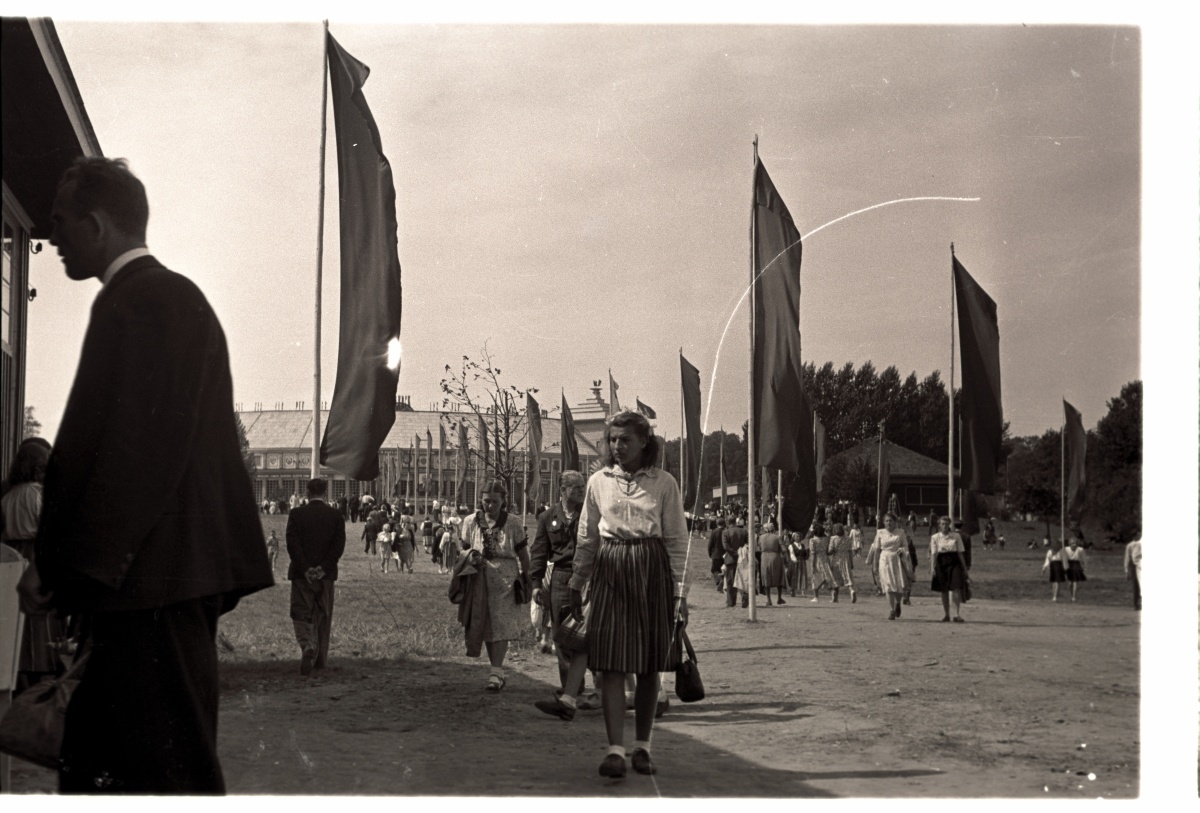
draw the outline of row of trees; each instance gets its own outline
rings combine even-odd
[[[1141,530],[1142,476],[1142,381],[1136,380],[1125,384],[1118,395],[1107,402],[1108,410],[1093,430],[1087,431],[1086,480],[1084,519],[1096,520],[1103,530],[1120,541],[1130,540]],[[1013,438],[1011,452],[1000,472],[1000,482],[1005,484],[1012,510],[1054,520],[1060,516],[1062,495],[1062,438],[1060,429],[1050,429],[1041,435]]]

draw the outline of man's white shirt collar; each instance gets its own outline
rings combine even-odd
[[[105,271],[102,277],[102,282],[105,286],[112,280],[119,271],[135,259],[146,256],[150,256],[150,250],[146,247],[139,247],[130,250],[120,255],[111,262]]]

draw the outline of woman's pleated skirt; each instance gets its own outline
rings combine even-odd
[[[1049,579],[1050,583],[1061,582],[1065,582],[1066,578],[1065,571],[1061,561],[1054,561],[1050,562]]]
[[[669,556],[661,538],[622,540],[603,537],[597,551],[590,586],[590,605],[587,619],[588,641],[588,667],[594,670],[641,674],[674,670],[680,661],[680,642],[673,632],[673,587]]]
[[[966,575],[959,557],[959,553],[955,551],[939,552],[935,560],[935,567],[930,589],[934,592],[949,592],[953,590],[963,590],[966,584]]]
[[[1081,562],[1077,561],[1069,561],[1066,576],[1068,582],[1082,582],[1087,580]]]

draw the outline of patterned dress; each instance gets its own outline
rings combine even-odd
[[[824,585],[835,587],[836,583],[829,558],[829,538],[814,536],[807,540],[810,552],[811,581],[814,588],[818,588]]]
[[[784,565],[782,542],[778,534],[771,532],[764,532],[760,538],[762,582],[767,589],[784,587],[786,579]]]
[[[880,586],[883,591],[901,593],[910,587],[913,581],[908,554],[907,537],[903,531],[892,532],[883,527],[877,531],[871,552],[878,564]]]
[[[834,585],[838,587],[854,586],[853,581],[852,542],[849,536],[831,536],[829,540],[829,558],[834,580]]]
[[[529,624],[529,612],[525,604],[517,604],[513,586],[520,574],[518,552],[528,546],[527,537],[519,519],[502,513],[500,519],[503,524],[494,524],[482,512],[463,520],[464,540],[470,548],[481,553],[486,575],[488,620],[485,625],[484,640],[489,642],[518,639],[523,635]]]

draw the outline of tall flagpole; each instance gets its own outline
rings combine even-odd
[[[954,244],[950,244],[952,259],[951,273],[950,322],[950,363],[949,408],[948,469],[948,507],[947,514],[953,524],[954,516],[954,508],[955,480],[953,468],[955,443],[954,390],[954,355],[955,343],[954,334],[955,300],[954,257]]]
[[[1065,505],[1066,493],[1065,452],[1065,436],[1066,424],[1064,420],[1060,436],[1061,463],[1060,472],[1060,549],[1065,540],[1066,516],[1066,509]]]
[[[757,467],[754,380],[756,290],[756,217],[757,195],[758,138],[756,133],[753,143],[752,197],[750,239],[749,363],[748,383],[749,387],[748,450],[748,466],[747,470],[749,517],[747,522],[750,572],[747,585],[749,596],[749,619],[752,623],[757,621],[755,553],[756,547],[755,519],[757,515],[755,486]]]
[[[680,443],[680,477],[681,495],[686,503],[687,477],[686,454],[686,405],[681,380],[680,399],[681,406],[680,417],[681,422]],[[679,351],[679,355],[682,361],[682,349],[680,346]]]
[[[325,184],[325,153],[326,149],[328,76],[327,63],[328,39],[328,19],[323,21],[322,55],[321,65],[322,87],[320,142],[318,229],[316,274],[315,285],[314,387],[312,455],[310,477],[315,480],[318,476],[320,463],[321,425],[321,323],[323,239]]]

